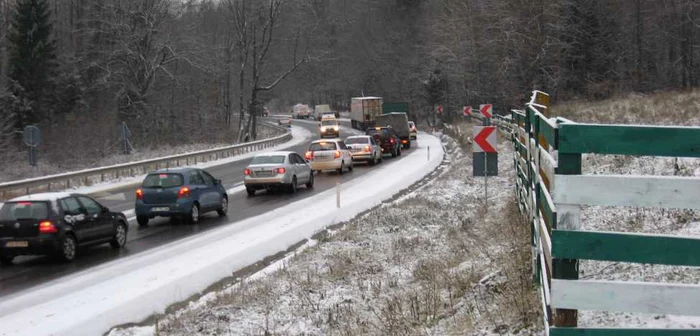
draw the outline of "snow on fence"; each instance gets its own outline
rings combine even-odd
[[[541,301],[547,335],[689,335],[698,331],[689,329],[593,328],[577,327],[577,310],[591,310],[700,316],[700,285],[645,282],[579,280],[578,259],[687,266],[700,266],[700,237],[681,237],[664,235],[590,231],[582,230],[580,211],[582,205],[621,206],[692,209],[700,209],[700,178],[688,177],[612,175],[582,175],[581,162],[582,154],[604,154],[685,157],[700,158],[700,127],[671,127],[587,124],[577,123],[561,118],[547,118],[530,103],[524,111],[514,109],[509,133],[515,148],[514,161],[517,173],[516,190],[521,211],[527,214],[531,228],[534,276],[540,287]]]
[[[259,126],[271,128],[283,134],[271,138],[240,144],[200,151],[180,154],[164,157],[89,169],[22,180],[0,183],[0,201],[6,200],[16,196],[39,192],[69,189],[76,186],[93,184],[107,181],[111,179],[116,179],[144,174],[151,170],[181,166],[216,160],[276,146],[291,139],[292,135],[289,129],[270,124],[260,123]]]

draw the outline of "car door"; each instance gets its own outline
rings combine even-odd
[[[77,195],[77,198],[87,212],[87,219],[86,217],[87,224],[91,233],[91,240],[101,239],[111,237],[113,234],[114,227],[111,222],[111,218],[105,210],[103,206],[93,199],[84,195]]]
[[[209,173],[201,169],[199,172],[203,180],[205,185],[206,185],[205,196],[210,205],[212,209],[218,209],[221,204],[221,195],[217,185],[216,186],[215,179]]]
[[[345,144],[344,141],[340,140],[342,141],[338,141],[338,145],[341,151],[344,158],[344,161],[347,163],[351,163],[352,161],[352,156],[348,148]]]
[[[82,206],[75,197],[71,196],[59,200],[60,207],[62,208],[63,213],[62,213],[64,222],[72,228],[72,231],[76,237],[77,241],[80,242],[93,239],[90,237],[95,235],[94,226],[88,225],[86,210]]]
[[[207,211],[212,208],[212,202],[210,194],[208,192],[208,188],[204,181],[204,180],[197,170],[191,170],[189,173],[189,187],[192,193],[193,199],[197,200],[200,206],[201,212]]]
[[[310,179],[311,173],[311,168],[301,156],[293,152],[292,156],[294,160],[297,172],[298,179],[300,182],[303,181],[303,183],[308,183]]]

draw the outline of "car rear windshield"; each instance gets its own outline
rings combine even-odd
[[[4,220],[33,219],[39,220],[48,218],[49,214],[48,202],[10,202],[4,204],[0,210],[0,220]]]
[[[336,143],[332,142],[321,142],[319,143],[312,143],[309,149],[309,151],[323,151],[336,150],[337,148]]]
[[[383,128],[379,130],[373,129],[368,130],[368,134],[371,135],[379,135],[382,137],[389,137],[390,135],[389,130],[385,128]]]
[[[412,128],[415,127],[415,124],[412,122],[407,123],[410,125],[408,126]]]
[[[144,181],[142,186],[145,188],[163,188],[178,187],[184,185],[184,179],[182,175],[177,173],[161,173],[157,174],[151,174],[146,177]]]
[[[369,139],[364,137],[358,137],[354,138],[347,138],[345,141],[346,144],[365,144],[369,143]]]
[[[251,162],[252,165],[257,164],[280,164],[284,163],[286,155],[265,155],[261,156],[255,156]]]
[[[322,122],[322,126],[335,126],[336,124],[336,122],[332,120],[325,120],[323,121]]]

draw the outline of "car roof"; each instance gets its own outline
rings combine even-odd
[[[172,173],[183,173],[195,170],[200,170],[196,168],[186,167],[178,167],[176,168],[166,168],[160,169],[153,171],[149,174]]]
[[[328,142],[332,142],[336,143],[341,141],[343,140],[337,139],[320,139],[312,141],[312,145],[314,143]]]
[[[353,138],[373,138],[369,135],[354,135],[346,137],[346,139]]]
[[[75,194],[64,192],[49,192],[45,193],[42,193],[27,195],[11,199],[7,202],[30,201],[56,201],[56,200],[72,196],[77,194]]]

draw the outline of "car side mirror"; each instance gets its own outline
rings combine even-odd
[[[222,183],[223,182],[219,179],[215,179],[214,182],[215,185],[221,185]]]
[[[109,211],[111,210],[107,207],[103,206],[102,208],[102,212],[105,213],[111,212]]]

